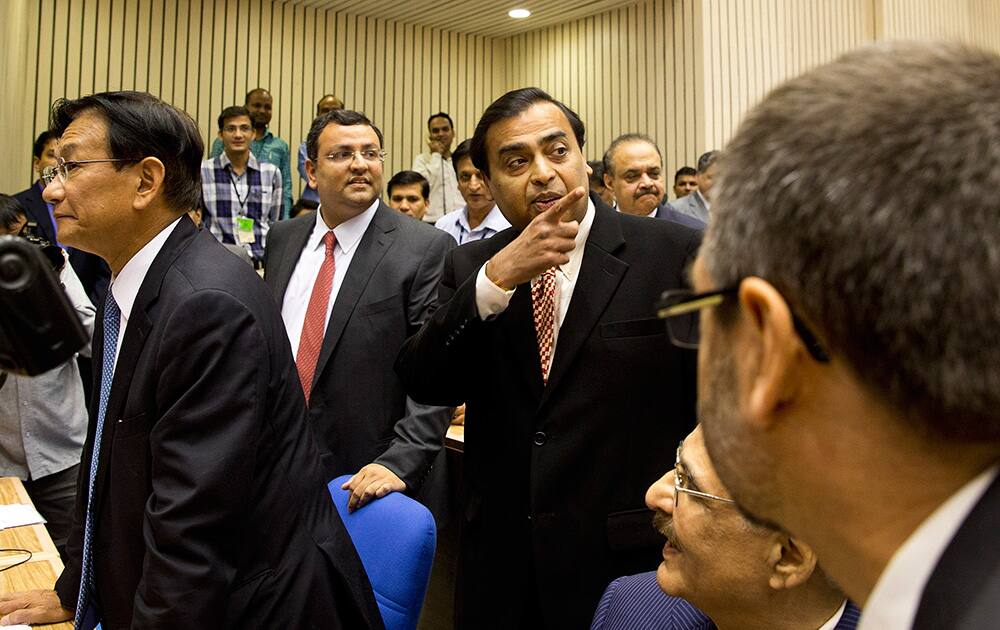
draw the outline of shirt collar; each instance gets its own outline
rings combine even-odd
[[[151,265],[171,233],[184,215],[181,215],[150,240],[126,263],[118,274],[112,280],[110,289],[119,308],[126,320],[130,318],[131,311],[142,283]]]
[[[503,216],[496,204],[494,204],[490,211],[484,218],[480,225],[475,228],[471,228],[468,219],[468,209],[467,205],[463,206],[460,210],[456,212],[455,223],[459,227],[466,232],[476,232],[489,229],[497,233],[511,226]]]
[[[570,280],[574,279],[578,275],[582,262],[586,242],[590,232],[595,215],[595,207],[592,200],[588,198],[588,202],[586,213],[580,224],[575,240],[574,248],[569,254],[569,261],[565,264],[559,267],[560,271]]]
[[[656,218],[659,210],[659,206],[655,207],[654,207],[652,211],[648,214],[645,216],[652,218]]]
[[[704,205],[706,209],[710,209],[710,204],[708,200],[703,195],[700,190],[695,190],[693,194],[697,194],[701,201]]]
[[[846,609],[847,604],[847,600],[844,600],[839,608],[818,630],[835,630]]]
[[[360,214],[342,223],[333,229],[337,243],[343,253],[349,253],[358,243],[368,228],[378,208],[380,199],[376,198],[370,207]],[[322,205],[315,211],[316,217],[316,223],[307,243],[307,248],[312,249],[319,248],[322,244],[322,239],[330,229],[322,215]]]
[[[220,165],[223,168],[229,168],[231,171],[231,161],[225,151],[225,150],[219,155]],[[251,150],[247,164],[247,169],[259,170],[258,161]]]
[[[943,503],[924,521],[896,551],[881,574],[864,607],[859,628],[911,628],[919,606],[921,596],[933,570],[957,531],[997,475],[1000,465],[994,465],[971,480]]]

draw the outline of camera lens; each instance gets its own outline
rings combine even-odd
[[[13,252],[9,252],[0,256],[0,287],[7,290],[18,290],[24,287],[27,283],[29,279],[28,266],[25,260],[19,253]]]

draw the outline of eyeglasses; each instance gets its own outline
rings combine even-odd
[[[376,149],[364,149],[359,151],[355,150],[344,150],[336,151],[324,156],[329,161],[342,164],[353,161],[356,155],[359,155],[363,161],[370,163],[383,162],[387,155],[387,151]]]
[[[684,348],[694,349],[698,348],[700,337],[700,310],[722,304],[727,297],[734,295],[738,292],[740,282],[735,285],[718,290],[700,293],[682,289],[664,291],[657,306],[657,316],[665,321],[669,338],[674,345]],[[816,337],[800,318],[792,312],[793,326],[809,353],[817,362],[826,363],[830,361],[830,357]]]
[[[240,132],[248,134],[252,132],[253,128],[249,125],[226,125],[222,130],[223,132],[231,134],[233,133]]]
[[[683,439],[679,444],[677,449],[675,462],[674,505],[676,509],[678,501],[678,493],[685,493],[705,499],[709,499],[728,504],[735,504],[734,500],[703,492],[685,487],[688,482],[687,477],[682,469],[681,460],[681,453],[683,446]]]
[[[42,181],[47,186],[53,182],[58,176],[61,183],[65,183],[69,177],[69,173],[85,164],[102,163],[127,162],[133,162],[136,160],[128,159],[98,159],[67,161],[59,157],[55,166],[46,167],[41,174]]]

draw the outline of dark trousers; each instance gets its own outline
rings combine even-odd
[[[38,512],[46,519],[46,527],[64,562],[66,561],[65,546],[71,528],[75,506],[79,463],[62,471],[37,479],[24,481],[24,486]]]

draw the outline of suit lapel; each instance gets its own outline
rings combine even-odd
[[[101,490],[107,480],[110,450],[116,428],[129,393],[135,368],[152,325],[149,310],[157,300],[164,276],[179,255],[199,232],[188,217],[183,216],[154,259],[142,282],[128,319],[120,350],[116,360],[114,374],[105,415],[99,458],[98,477],[95,487],[95,505],[100,506]],[[95,370],[101,370],[101,364],[95,363]],[[101,343],[101,358],[106,350]],[[98,398],[99,388],[95,388],[95,398]],[[103,323],[99,328],[103,338]],[[103,321],[103,306],[101,312]]]
[[[542,379],[538,344],[534,321],[530,282],[522,285],[515,291],[507,308],[499,317],[504,318],[506,322],[503,328],[516,361],[515,365],[527,366],[518,372],[523,376],[536,401],[541,399],[544,385]]]
[[[265,279],[271,284],[280,310],[283,304],[284,295],[293,272],[302,253],[307,244],[310,235],[317,219],[311,214],[301,221],[295,220],[290,221],[290,232],[288,241],[280,252],[276,252],[279,258],[274,269],[274,277]]]
[[[369,283],[376,268],[389,249],[395,237],[395,231],[399,218],[394,211],[380,202],[372,221],[358,245],[338,293],[324,337],[313,381],[314,390],[318,381],[359,301]]]
[[[567,314],[559,330],[551,371],[541,402],[543,406],[569,369],[578,353],[613,297],[629,265],[615,256],[615,252],[625,243],[616,214],[595,206],[595,216],[585,247],[584,255]]]

